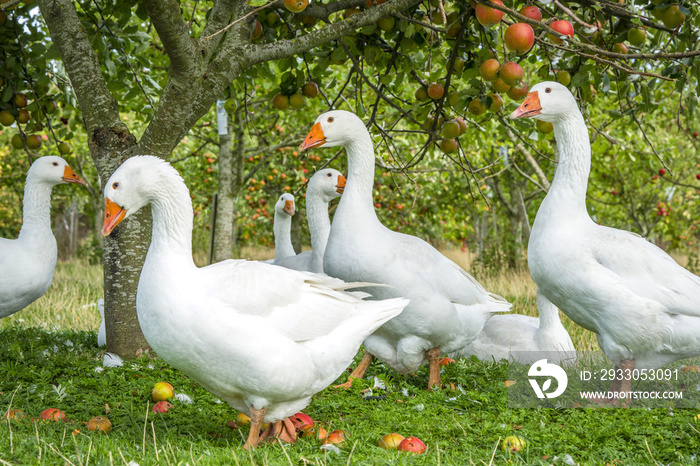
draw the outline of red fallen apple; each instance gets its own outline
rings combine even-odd
[[[534,30],[529,24],[523,23],[516,23],[509,26],[506,30],[504,36],[504,41],[506,46],[509,50],[519,54],[525,53],[531,49],[534,44],[535,38]]]
[[[326,439],[323,440],[322,444],[326,445],[329,444],[333,444],[339,446],[345,441],[346,437],[346,433],[341,430],[334,430],[328,435]]]
[[[407,437],[401,441],[397,448],[398,451],[402,451],[409,452],[416,454],[424,454],[427,448],[425,444],[421,440],[416,437]]]
[[[504,12],[478,3],[475,7],[475,14],[479,23],[485,27],[490,27],[499,23],[504,15]],[[493,0],[493,2],[502,6],[503,4],[501,0]]]
[[[92,418],[87,422],[87,426],[89,430],[93,431],[97,430],[99,431],[106,432],[110,430],[112,425],[108,418],[101,416],[97,416]]]
[[[393,433],[385,435],[381,438],[378,444],[379,447],[385,449],[398,449],[399,444],[404,440],[403,436],[397,433]]]
[[[525,6],[518,12],[522,15],[536,21],[542,21],[542,15],[541,11],[538,7],[534,6]]]
[[[152,410],[153,413],[166,413],[171,409],[175,407],[172,404],[167,401],[159,401],[153,405]]]
[[[559,34],[574,38],[574,30],[573,26],[569,21],[565,20],[559,20],[551,23],[550,26],[553,30],[557,31]],[[560,39],[548,33],[549,40],[556,44],[561,44],[564,42]]]
[[[309,416],[301,412],[299,412],[289,417],[289,418],[297,430],[299,430],[303,427],[307,425],[314,426],[314,420]]]
[[[450,364],[455,362],[455,360],[451,358],[447,357],[443,357],[445,358],[440,359],[438,363],[441,366]]]
[[[56,408],[49,408],[42,411],[40,415],[40,419],[44,420],[55,421],[65,421],[66,417],[64,412]]]
[[[171,384],[164,382],[158,382],[153,387],[151,395],[154,402],[158,402],[166,400],[172,398],[174,395],[174,390]]]

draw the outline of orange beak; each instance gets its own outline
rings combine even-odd
[[[343,194],[347,179],[345,177],[341,175],[339,175],[337,181],[336,190],[339,194]]]
[[[320,123],[315,123],[309,133],[306,137],[304,141],[300,146],[300,148],[302,151],[313,148],[318,147],[322,145],[326,142],[324,133],[321,127]]]
[[[64,173],[62,179],[63,182],[70,183],[76,183],[84,185],[88,184],[83,180],[67,165],[66,165],[64,169]]]
[[[294,201],[288,200],[287,200],[283,209],[283,211],[290,215],[290,216],[294,215],[295,211]]]
[[[511,119],[520,118],[527,118],[539,115],[542,109],[540,104],[538,91],[528,93],[528,94],[523,102],[510,116]]]
[[[109,198],[105,198],[104,221],[103,220],[102,236],[105,237],[109,235],[112,231],[126,216],[126,212],[123,208],[112,202]]]

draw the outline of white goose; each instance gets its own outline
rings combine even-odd
[[[312,250],[303,252],[294,256],[283,258],[274,264],[293,269],[319,273],[323,273],[323,257],[331,227],[328,211],[328,203],[342,194],[346,180],[340,172],[334,169],[328,168],[317,172],[309,179],[306,195],[306,212]]]
[[[468,357],[472,355],[483,361],[497,361],[504,359],[511,361],[517,361],[523,364],[531,364],[545,357],[550,362],[558,364],[564,362],[573,363],[577,360],[576,351],[570,336],[562,324],[559,315],[559,310],[538,291],[537,298],[537,303],[539,318],[516,314],[495,315],[486,322],[482,331],[475,341],[463,349],[449,355],[453,357]]]
[[[45,156],[37,159],[32,165],[27,173],[23,203],[23,222],[17,239],[0,238],[0,318],[6,317],[21,310],[42,296],[51,285],[57,258],[57,245],[51,226],[50,213],[51,203],[50,199],[52,188],[59,183],[73,183],[86,184],[68,165],[63,158],[56,156]]]
[[[228,260],[201,268],[196,267],[192,258],[193,213],[188,189],[175,169],[161,159],[151,156],[137,156],[127,160],[113,173],[105,187],[105,211],[103,235],[107,235],[123,220],[146,205],[150,205],[153,218],[152,238],[138,285],[137,304],[138,319],[146,340],[161,358],[193,379],[238,410],[249,414],[252,422],[245,448],[257,446],[263,421],[274,422],[266,433],[292,442],[295,438],[294,427],[289,420],[282,421],[308,404],[312,395],[323,389],[340,375],[351,362],[363,339],[386,321],[399,313],[407,303],[405,299],[365,302],[342,291],[351,285],[324,275],[296,271],[259,262]]]
[[[662,250],[636,234],[598,225],[589,217],[586,206],[586,192],[591,160],[591,148],[586,124],[574,98],[566,87],[553,81],[536,84],[519,108],[511,114],[511,118],[532,117],[553,123],[559,154],[559,161],[551,186],[536,215],[529,242],[528,257],[530,272],[541,293],[575,322],[596,334],[601,348],[619,369],[657,368],[675,360],[700,354],[700,279],[680,266]],[[613,383],[613,391],[629,391],[632,382],[627,379]]]
[[[353,113],[337,110],[320,115],[300,148],[307,149],[322,146],[344,146],[347,152],[348,162],[348,179],[334,218],[324,257],[324,271],[329,275],[350,281],[360,281],[390,285],[362,289],[377,298],[404,296],[412,300],[401,314],[384,325],[364,342],[367,354],[350,378],[361,377],[374,356],[385,362],[396,371],[404,373],[415,370],[428,359],[430,365],[429,388],[440,383],[438,360],[441,353],[453,352],[471,343],[481,331],[486,320],[495,312],[510,310],[510,304],[500,297],[487,292],[476,280],[426,242],[418,238],[389,230],[377,218],[372,198],[375,157],[371,137],[362,121]]]
[[[97,302],[97,306],[101,317],[101,322],[98,330],[97,341],[98,346],[106,346],[106,328],[104,314],[104,298],[99,298]]]
[[[284,193],[279,198],[275,205],[273,230],[275,242],[275,256],[272,262],[276,264],[281,260],[286,258],[295,256],[296,254],[291,241],[291,221],[292,217],[295,213],[295,200],[293,195],[288,193]]]

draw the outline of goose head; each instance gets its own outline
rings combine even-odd
[[[301,151],[322,146],[330,147],[339,146],[344,146],[356,139],[360,135],[366,133],[366,128],[362,120],[353,113],[342,110],[335,110],[324,113],[317,118],[311,130],[300,147]]]
[[[161,181],[164,178],[178,179],[184,186],[184,182],[177,171],[169,164],[160,158],[153,156],[134,156],[125,161],[110,177],[104,189],[105,207],[102,234],[105,238],[121,222],[154,200],[160,192],[166,189]]]
[[[290,216],[293,216],[295,212],[295,204],[294,195],[287,193],[283,193],[279,198],[275,205],[275,214],[286,214]]]
[[[307,194],[312,193],[319,196],[324,202],[329,202],[338,197],[343,193],[347,179],[337,170],[328,168],[319,171],[314,174],[309,181]]]
[[[555,82],[548,81],[539,83],[533,86],[523,102],[510,116],[511,119],[520,118],[534,118],[553,123],[557,122],[571,113],[573,109],[578,109],[577,103],[574,97],[565,85]]]
[[[85,185],[87,183],[83,180],[74,172],[63,158],[56,156],[45,156],[39,158],[33,163],[28,172],[27,177],[29,179],[45,183],[52,186],[62,183],[75,183]]]

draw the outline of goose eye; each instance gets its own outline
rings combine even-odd
[[[335,120],[334,119],[333,117],[328,117],[327,122],[331,123]]]
[[[119,182],[114,182],[112,186],[114,188],[112,189],[117,189],[119,186]]]
[[[327,177],[332,177],[332,175],[333,174],[329,173],[328,172]]]
[[[546,88],[545,91],[546,93],[550,93],[551,92],[551,88]]]
[[[58,166],[58,163],[57,162],[53,162],[52,165],[54,166]]]

